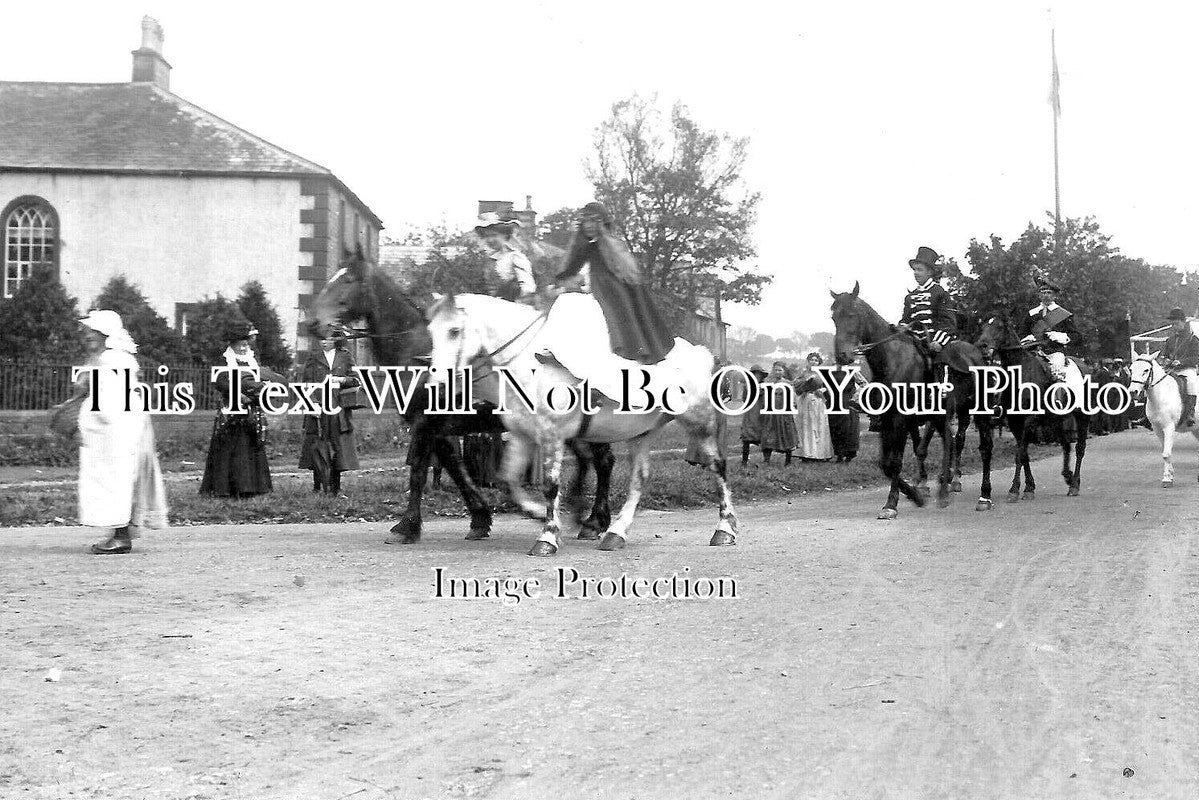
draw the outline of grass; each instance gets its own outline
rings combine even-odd
[[[290,449],[287,442],[276,440],[271,447],[275,489],[272,494],[243,500],[203,497],[197,494],[204,453],[173,445],[159,449],[165,470],[190,470],[192,474],[168,476],[167,488],[173,524],[303,523],[395,520],[404,506],[409,474],[392,442],[368,444],[363,470],[343,475],[343,488],[349,499],[336,499],[311,493],[311,473],[296,473],[298,439]],[[885,481],[877,466],[878,440],[874,434],[863,434],[858,458],[850,464],[794,461],[785,468],[778,453],[768,465],[761,464],[761,452],[754,447],[748,468],[740,466],[736,420],[729,430],[729,473],[735,498],[742,503],[822,492],[840,491],[882,485]],[[679,431],[667,428],[656,442],[651,480],[645,490],[641,508],[676,509],[712,507],[718,499],[715,479],[683,460],[684,439]],[[0,526],[75,524],[76,492],[73,482],[6,490],[0,498]],[[466,517],[465,506],[447,476],[444,487],[425,492],[424,515]],[[624,501],[628,479],[628,465],[621,457],[614,473],[611,500],[615,509]],[[996,442],[994,467],[1010,475],[1014,448],[1010,436]],[[482,489],[492,509],[502,513],[516,510],[499,489]],[[977,439],[972,432],[963,456],[963,471],[978,469]],[[930,451],[930,467],[939,462],[939,445],[935,442]],[[904,468],[910,477],[915,463],[910,451]],[[194,464],[181,469],[181,458]]]

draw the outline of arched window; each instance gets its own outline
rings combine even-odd
[[[52,207],[42,199],[35,197],[20,197],[9,204],[3,215],[4,254],[3,297],[10,298],[16,293],[22,282],[30,276],[35,269],[57,269],[59,232],[57,215]]]

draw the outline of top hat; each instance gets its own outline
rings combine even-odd
[[[1036,282],[1038,290],[1045,290],[1047,289],[1060,294],[1061,290],[1059,285],[1045,278],[1038,278]]]
[[[926,246],[919,246],[917,256],[908,261],[910,267],[916,264],[921,264],[934,270],[940,257],[932,248]]]
[[[1186,321],[1187,317],[1181,308],[1173,308],[1169,313],[1167,319],[1171,321]]]

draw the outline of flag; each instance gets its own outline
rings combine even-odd
[[[1060,117],[1061,110],[1060,105],[1060,82],[1058,66],[1056,58],[1055,36],[1055,32],[1051,31],[1052,74],[1051,81],[1051,90],[1049,100],[1056,117]]]

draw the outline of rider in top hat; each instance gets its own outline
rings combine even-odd
[[[1073,323],[1073,313],[1056,303],[1061,290],[1058,285],[1044,278],[1037,280],[1041,303],[1029,310],[1024,337],[1021,341],[1022,345],[1039,345],[1046,356],[1055,378],[1064,381],[1066,366],[1066,347],[1077,348],[1081,343],[1081,337]]]
[[[513,241],[515,230],[521,227],[518,220],[502,220],[496,212],[488,212],[481,215],[474,230],[483,243],[493,261],[500,283],[495,295],[506,300],[523,302],[535,296],[537,289],[530,261],[517,247]]]
[[[939,255],[929,247],[921,246],[915,258],[908,261],[918,286],[906,293],[903,314],[899,324],[901,329],[908,330],[926,342],[933,353],[939,352],[944,346],[957,337],[957,317],[950,294],[938,283],[943,275],[943,269],[938,263]]]
[[[1179,308],[1173,308],[1168,316],[1172,331],[1162,350],[1162,358],[1172,372],[1186,377],[1187,391],[1183,399],[1184,403],[1179,425],[1185,427],[1193,425],[1196,397],[1199,393],[1199,338],[1194,333],[1184,312]]]

